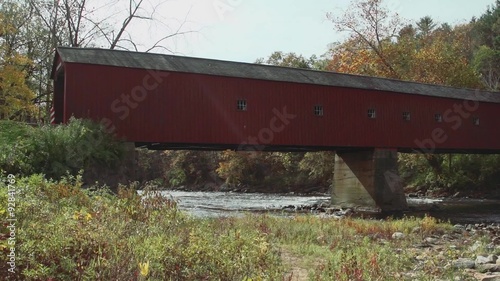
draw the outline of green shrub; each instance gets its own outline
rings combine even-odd
[[[28,173],[32,172],[33,167],[27,155],[31,148],[29,142],[33,133],[34,128],[31,127],[23,123],[11,121],[0,121],[0,170],[10,173],[17,173],[21,171]]]
[[[58,179],[67,174],[76,175],[80,170],[88,168],[92,165],[111,166],[117,164],[123,153],[123,147],[106,132],[103,126],[88,120],[82,120],[71,118],[68,124],[56,126],[46,125],[41,127],[31,128],[24,125],[11,122],[1,122],[0,140],[4,149],[0,152],[0,169],[13,174],[28,175],[36,173],[43,173],[49,178]]]

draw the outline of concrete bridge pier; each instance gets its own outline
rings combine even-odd
[[[337,152],[335,158],[334,178],[331,197],[333,205],[339,205],[345,207],[369,207],[378,209],[382,211],[399,211],[408,209],[408,207],[401,180],[398,173],[397,154],[397,150],[377,149],[353,152]]]

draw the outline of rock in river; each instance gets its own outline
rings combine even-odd
[[[495,264],[498,258],[498,257],[494,255],[484,256],[478,255],[475,262],[477,267],[477,265],[488,264]]]
[[[392,234],[392,238],[395,239],[403,239],[405,236],[405,234],[401,232],[396,232]]]

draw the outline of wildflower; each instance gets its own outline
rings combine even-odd
[[[149,261],[145,262],[147,263],[139,263],[140,274],[145,277],[148,276],[149,272]]]
[[[265,241],[261,243],[260,244],[260,254],[264,255],[265,254],[268,252],[269,244],[269,243]]]
[[[86,222],[87,220],[87,222],[91,220],[92,219],[92,215],[89,213],[85,212],[85,216],[82,212],[75,211],[73,215],[73,219],[76,220],[85,219]]]

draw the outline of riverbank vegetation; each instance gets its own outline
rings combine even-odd
[[[236,218],[193,218],[178,210],[175,201],[152,191],[147,192],[141,197],[132,189],[122,187],[116,196],[104,188],[97,187],[82,189],[81,177],[68,177],[58,181],[49,181],[39,174],[18,180],[11,185],[16,188],[15,235],[16,274],[2,274],[9,280],[298,280],[367,280],[451,280],[460,275],[465,280],[473,280],[463,269],[452,265],[452,261],[464,257],[474,258],[478,254],[499,254],[499,247],[489,246],[492,238],[486,232],[468,233],[463,229],[426,217],[422,219],[409,218],[383,221],[348,218],[340,219],[310,215],[275,216],[271,215],[249,215]],[[7,190],[2,182],[0,188],[0,234],[0,272],[8,272],[8,257],[12,246],[8,244],[12,229],[8,229]],[[471,247],[478,243],[482,246]]]
[[[190,190],[259,192],[272,193],[284,193],[289,192],[306,193],[314,191],[319,192],[327,192],[333,178],[334,158],[334,152],[285,153],[281,152],[248,152],[224,151],[220,152],[178,151],[152,152],[138,149],[139,158],[138,165],[138,181],[143,183],[153,181],[166,188],[177,188],[182,187]],[[151,166],[156,168],[157,173],[152,173]]]

